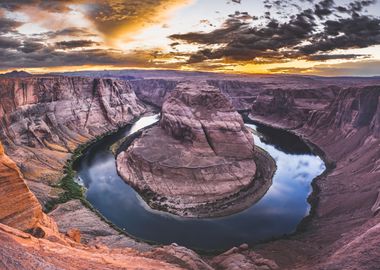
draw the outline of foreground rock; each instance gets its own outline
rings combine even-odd
[[[55,223],[51,220],[42,212],[42,208],[38,201],[28,188],[23,180],[19,168],[5,153],[2,145],[0,141],[0,223],[5,224],[24,231],[27,230],[33,231],[34,230],[41,230],[40,227],[47,227],[53,230],[57,230]]]
[[[81,243],[93,246],[99,245],[99,244],[107,246],[111,248],[125,248],[127,247],[142,251],[146,251],[152,249],[153,247],[143,242],[139,242],[126,236],[113,228],[103,220],[94,212],[87,208],[84,208],[82,204],[79,200],[73,200],[60,205],[48,215],[51,217],[60,225],[59,230],[61,233],[68,234],[73,227],[79,230],[81,234]]]
[[[173,213],[184,216],[218,216],[232,213],[243,209],[261,197],[270,185],[270,171],[268,178],[255,180],[256,168],[255,158],[261,162],[267,158],[264,152],[260,150],[255,154],[252,134],[245,128],[242,118],[232,107],[229,101],[215,88],[204,82],[193,83],[187,82],[181,82],[167,99],[163,106],[161,119],[159,125],[146,131],[125,151],[119,154],[117,158],[117,167],[120,174],[126,181],[145,195],[145,198],[152,207],[167,210]],[[273,163],[269,162],[269,167],[273,169]]]

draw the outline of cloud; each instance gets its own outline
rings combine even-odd
[[[52,39],[59,37],[65,36],[74,37],[87,37],[96,36],[88,30],[84,28],[76,27],[68,27],[70,28],[65,28],[61,30],[45,32],[45,33],[40,34],[41,36],[45,36]]]
[[[179,7],[189,4],[193,0],[125,0],[113,1],[99,1],[94,4],[89,2],[88,5],[87,17],[91,20],[99,31],[104,35],[107,40],[113,40],[121,38],[131,38],[131,35],[151,25],[161,23],[166,20],[171,11],[172,11]]]
[[[312,38],[311,44],[303,46],[299,46],[300,51],[307,54],[310,54],[322,51],[325,52],[337,49],[360,48],[368,47],[372,45],[380,44],[380,19],[366,16],[355,16],[343,19],[326,21],[324,31]]]
[[[271,59],[294,58],[299,56],[297,51],[289,49],[312,37],[316,24],[311,10],[305,10],[292,18],[289,22],[281,23],[273,19],[261,27],[251,27],[250,23],[236,19],[228,19],[221,28],[208,33],[192,33],[172,35],[171,38],[178,41],[184,41],[188,43],[193,43],[211,45],[222,45],[222,47],[212,50],[209,49],[197,51],[190,59],[193,63],[195,59],[200,60],[226,58],[233,60],[245,60],[249,61],[261,57],[266,57]]]
[[[64,49],[69,49],[85,47],[89,47],[97,45],[99,45],[99,43],[91,40],[72,40],[70,41],[64,41],[58,42],[55,44],[57,48]]]
[[[25,44],[16,50],[8,48],[0,48],[0,57],[1,69],[20,68],[52,67],[73,66],[96,65],[118,66],[145,67],[149,65],[152,67],[166,67],[167,65],[160,62],[160,59],[168,56],[159,54],[155,51],[135,51],[128,53],[124,53],[121,51],[110,49],[88,49],[76,50],[58,51],[52,46],[34,47],[29,44]]]
[[[333,13],[333,9],[332,9],[335,3],[334,0],[324,0],[315,5],[315,15],[319,17],[321,19],[326,16],[330,15]]]
[[[45,45],[39,42],[29,41],[24,41],[21,47],[18,48],[19,51],[26,53],[32,53],[42,49],[46,46]]]
[[[376,2],[372,0],[353,0],[343,5],[341,0],[283,0],[264,0],[265,12],[262,16],[254,16],[241,10],[246,4],[229,6],[239,7],[239,11],[231,10],[233,13],[227,17],[221,26],[209,32],[191,32],[171,35],[165,52],[158,48],[131,50],[127,53],[111,48],[131,48],[139,46],[138,41],[122,46],[133,38],[138,32],[152,25],[164,25],[174,10],[196,0],[76,0],[24,0],[14,1],[2,0],[0,4],[0,67],[19,68],[94,65],[113,65],[117,66],[193,68],[217,70],[225,70],[249,64],[260,64],[260,70],[266,69],[265,64],[284,63],[295,60],[322,62],[330,60],[353,60],[357,61],[370,57],[365,54],[337,51],[339,49],[365,48],[380,43],[380,18],[366,15],[365,10]],[[213,18],[202,22],[216,27]],[[163,34],[170,30],[166,28]]]
[[[106,40],[114,40],[122,37],[127,38],[131,35],[151,25],[161,23],[168,18],[170,12],[193,1],[194,0],[97,0],[93,1],[85,0],[23,0],[15,1],[5,0],[0,2],[0,8],[6,9],[12,11],[17,11],[21,10],[26,13],[35,20],[44,20],[48,23],[52,24],[52,17],[47,13],[59,13],[64,14],[73,10],[72,4],[80,4],[82,7],[81,11],[85,16],[95,27],[99,32],[103,34]],[[35,14],[37,10],[41,14]]]
[[[0,8],[3,8],[12,11],[16,11],[20,9],[25,6],[33,6],[38,8],[41,9],[53,12],[65,12],[70,10],[69,5],[71,4],[83,2],[84,1],[66,0],[65,1],[59,0],[16,0],[18,1],[10,0],[2,0],[0,3]]]
[[[357,54],[316,54],[314,55],[309,55],[305,57],[306,60],[313,61],[324,61],[336,59],[350,59],[365,58],[369,58],[370,56],[371,55]]]
[[[300,74],[312,74],[326,76],[380,76],[379,72],[380,60],[365,60],[364,61],[350,62],[345,62],[340,64],[332,65],[323,64],[308,68],[283,67],[275,68],[268,70],[274,73]]]
[[[18,26],[19,27],[24,23],[13,20],[1,17],[2,15],[0,11],[0,34],[4,34],[17,31],[16,30]]]
[[[298,59],[306,59],[310,61],[325,61],[331,59],[356,59],[362,55],[346,54],[326,56],[327,54],[339,49],[365,48],[374,45],[380,44],[380,19],[357,13],[362,10],[362,6],[370,6],[375,1],[356,1],[351,3],[350,7],[356,6],[355,13],[349,16],[332,19],[327,16],[336,8],[334,0],[323,0],[315,4],[315,8],[302,10],[298,14],[290,16],[288,21],[281,22],[273,18],[264,24],[252,25],[252,23],[233,16],[225,21],[221,28],[208,32],[193,32],[171,35],[170,38],[177,42],[188,43],[197,45],[201,48],[189,56],[188,64],[211,60],[248,61],[252,63],[278,63]],[[272,2],[267,1],[267,6],[283,4],[276,1]]]
[[[1,49],[16,48],[20,46],[21,44],[22,43],[18,40],[13,38],[8,37],[0,36],[0,47]]]

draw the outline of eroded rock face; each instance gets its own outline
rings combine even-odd
[[[62,169],[71,152],[79,145],[120,126],[124,125],[143,113],[146,109],[140,103],[128,83],[124,81],[109,79],[99,79],[72,77],[29,77],[31,78],[8,79],[0,79],[0,139],[3,143],[8,155],[15,161],[20,168],[29,186],[33,192],[43,204],[58,194],[59,190],[54,190],[50,186],[58,181],[62,173]]]
[[[315,144],[322,150],[330,168],[327,174],[317,178],[314,182],[314,188],[317,192],[312,195],[310,200],[313,204],[314,215],[302,227],[305,232],[286,240],[276,241],[262,245],[258,252],[269,258],[275,259],[278,264],[287,269],[376,269],[380,262],[379,258],[380,250],[378,245],[374,244],[380,240],[378,236],[380,217],[377,211],[379,192],[380,162],[380,142],[378,130],[378,120],[380,116],[380,85],[362,87],[338,88],[331,92],[326,89],[315,89],[312,95],[306,95],[306,90],[291,90],[283,89],[278,91],[287,92],[287,96],[292,96],[292,105],[288,109],[286,114],[274,107],[270,108],[264,105],[276,99],[277,92],[264,91],[253,106],[251,117],[258,121],[278,127],[289,129]],[[298,259],[301,253],[304,259],[301,263]]]
[[[242,190],[252,185],[256,171],[253,137],[245,127],[242,118],[233,108],[229,101],[215,88],[205,82],[191,83],[182,81],[166,100],[163,106],[161,119],[159,125],[147,130],[125,151],[119,154],[117,158],[117,167],[120,174],[126,182],[147,195],[146,200],[154,207],[168,210],[179,215],[198,216],[222,215],[227,213],[228,206],[210,208],[230,197],[229,204],[234,204],[233,198]],[[250,198],[258,200],[253,194]]]
[[[204,148],[214,151],[216,156],[225,157],[229,157],[237,159],[248,159],[253,157],[254,148],[252,135],[244,126],[242,118],[234,109],[228,99],[224,96],[214,87],[206,83],[199,83],[197,84],[186,82],[180,84],[165,102],[162,108],[162,114],[160,122],[160,126],[167,134],[176,139],[185,142],[191,142],[194,147]]]
[[[130,83],[134,92],[136,93],[137,97],[145,103],[159,107],[162,107],[163,103],[165,99],[176,86],[179,82],[176,80],[152,79],[145,79],[143,80],[132,80]]]
[[[91,269],[98,269],[119,270],[123,269],[142,270],[160,269],[165,270],[176,270],[185,269],[178,265],[166,262],[164,259],[154,259],[132,249],[109,249],[104,246],[91,247],[82,245],[60,235],[53,236],[49,239],[38,239],[30,235],[4,225],[0,223],[0,269],[22,270],[37,269],[66,269],[75,270],[80,269],[84,270]]]
[[[17,166],[9,157],[5,155],[3,147],[0,141],[0,223],[8,225],[21,230],[32,230],[40,225],[49,225],[50,222],[43,212],[39,203],[35,197],[30,191],[26,185]]]

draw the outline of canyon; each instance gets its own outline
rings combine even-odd
[[[140,79],[127,81],[116,75],[112,78],[96,78],[99,74],[80,77],[58,76],[35,76],[24,78],[0,78],[0,223],[0,234],[2,246],[0,250],[0,267],[7,269],[31,269],[36,268],[69,269],[218,269],[375,269],[380,263],[378,202],[380,167],[380,80],[376,78],[327,78],[295,76],[253,76],[194,74],[179,73],[162,76],[165,72],[145,75],[141,72]],[[300,136],[322,155],[329,166],[328,170],[313,182],[313,192],[309,199],[312,206],[311,214],[302,222],[294,235],[256,245],[251,249],[244,245],[217,256],[201,256],[190,250],[176,245],[158,247],[139,242],[122,234],[85,206],[80,199],[72,200],[60,182],[66,164],[78,147],[130,123],[136,118],[163,105],[170,95],[185,78],[190,81],[207,81],[207,85],[218,88],[229,100],[235,109],[245,113],[250,119],[278,128],[288,130]],[[45,214],[48,204],[55,201],[52,212]]]

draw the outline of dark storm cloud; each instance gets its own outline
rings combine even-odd
[[[324,31],[312,39],[312,44],[304,46],[299,46],[300,51],[306,54],[312,54],[318,52],[324,52],[331,51],[335,49],[362,48],[368,47],[368,46],[380,44],[380,19],[363,16],[358,17],[354,16],[353,18],[341,19],[334,21],[330,20],[326,21]]]
[[[214,31],[207,33],[192,32],[185,34],[179,34],[169,36],[173,39],[185,41],[189,43],[210,44],[219,44],[226,43],[230,40],[232,40],[234,35],[242,33],[245,28],[249,29],[249,23],[236,19],[228,18],[224,23],[222,28],[214,30]]]
[[[214,50],[202,50],[195,54],[190,58],[190,62],[201,61],[208,59],[216,59],[224,57],[235,60],[252,60],[257,57],[266,57],[272,59],[279,59],[282,57],[297,57],[296,51],[288,50],[280,50],[280,49],[292,47],[311,37],[316,26],[314,17],[311,10],[306,10],[295,16],[288,22],[284,23],[280,23],[276,20],[272,20],[262,27],[251,27],[249,23],[234,19],[227,20],[223,28],[215,30],[209,33],[190,33],[182,35],[172,35],[171,38],[178,40],[185,41],[189,43],[208,44],[225,44],[222,48]]]
[[[28,53],[23,52],[21,49],[17,50],[0,48],[0,61],[2,69],[13,68],[23,68],[46,67],[76,66],[89,65],[106,65],[123,66],[127,65],[139,67],[144,67],[152,56],[153,52],[146,51],[138,52],[131,54],[126,54],[116,50],[106,49],[85,49],[78,51],[58,51],[51,47],[46,46]]]
[[[45,46],[45,45],[39,42],[31,41],[24,41],[21,47],[18,48],[18,50],[24,53],[32,53],[40,50],[46,47]]]
[[[81,2],[82,1],[68,0],[30,0],[1,0],[0,3],[0,8],[3,8],[11,11],[15,11],[25,6],[30,5],[35,7],[53,12],[64,12],[69,11],[68,5],[74,3]]]
[[[328,56],[327,52],[339,49],[364,48],[373,45],[380,44],[380,19],[365,15],[356,13],[344,18],[338,18],[334,20],[325,18],[335,9],[335,2],[331,0],[318,1],[314,9],[306,9],[295,15],[291,16],[287,22],[280,22],[272,18],[264,25],[254,26],[249,22],[234,17],[226,20],[222,27],[208,33],[200,32],[193,32],[182,34],[178,34],[170,36],[174,41],[204,45],[202,49],[190,55],[188,63],[198,63],[206,60],[221,59],[244,61],[251,61],[255,63],[282,62],[286,59],[306,59],[310,61],[323,61],[331,59],[353,59],[364,56],[351,54],[344,54]],[[363,7],[371,5],[375,1],[354,1],[351,5]],[[218,49],[204,48],[205,46],[218,45]],[[282,3],[275,1],[272,5],[282,5]]]
[[[97,45],[99,45],[100,44],[91,40],[72,40],[70,41],[64,41],[58,42],[55,44],[57,48],[64,49],[69,49],[85,47],[89,47]]]
[[[16,48],[20,46],[21,44],[22,43],[18,40],[13,38],[0,36],[0,47],[1,49]]]
[[[334,0],[324,0],[315,5],[315,15],[319,17],[320,19],[324,17],[325,16],[331,15],[333,12],[333,7],[335,3]]]
[[[24,23],[13,20],[5,18],[1,18],[2,14],[0,12],[0,34],[2,34],[11,32],[15,32],[17,30],[15,29],[19,27]]]

